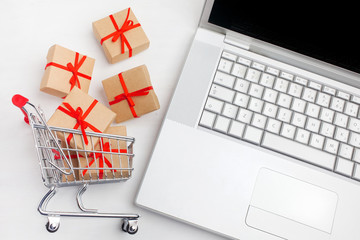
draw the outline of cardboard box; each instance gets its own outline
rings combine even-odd
[[[100,151],[109,152],[109,154],[105,154],[100,153],[90,154],[88,159],[80,159],[80,168],[83,168],[80,172],[80,179],[88,180],[107,179],[114,179],[129,178],[131,174],[131,170],[127,169],[132,167],[132,163],[130,162],[130,158],[126,155],[127,151],[127,142],[125,141],[113,139],[104,139],[101,144],[98,145],[96,150]],[[126,136],[126,126],[115,126],[113,127],[109,127],[105,133],[109,134],[122,136]],[[123,155],[119,155],[116,153],[126,153]],[[95,168],[103,168],[100,170]]]
[[[76,87],[74,87],[64,100],[62,104],[58,107],[47,123],[50,126],[73,129],[83,130],[89,132],[104,132],[114,120],[116,116],[116,114],[93,98]],[[99,138],[93,137],[83,136],[76,134],[64,134],[57,132],[57,136],[62,142],[66,141],[71,148],[91,150],[95,148],[99,141]]]
[[[73,173],[69,175],[63,174],[61,174],[61,182],[73,182],[80,179],[79,176],[79,163],[80,159],[84,159],[86,158],[79,154],[76,154],[76,152],[65,151],[64,153],[72,165],[73,169]],[[58,161],[62,161],[63,166],[66,168],[68,168],[68,166],[64,158],[59,158]],[[69,172],[69,168],[64,171]]]
[[[60,97],[65,97],[71,90],[75,86],[76,86],[86,93],[88,92],[91,80],[91,78],[95,62],[95,59],[86,56],[58,45],[53,45],[48,52],[47,59],[47,63],[40,87],[40,90],[49,94]]]
[[[100,43],[103,47],[105,54],[107,58],[110,63],[115,63],[128,58],[135,55],[148,48],[150,44],[150,42],[145,33],[142,27],[136,18],[134,14],[130,8],[129,8],[108,16],[97,21],[93,22],[92,27],[96,38]]]
[[[103,87],[111,108],[117,115],[115,121],[118,123],[156,110],[160,108],[158,99],[152,87],[148,70],[145,65],[139,66],[116,75],[102,81]],[[126,98],[125,90],[129,93],[127,93],[128,98]],[[123,86],[123,85],[125,85],[126,90]]]

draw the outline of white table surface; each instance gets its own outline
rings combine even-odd
[[[59,1],[41,0],[0,0],[0,48],[1,150],[0,187],[0,239],[13,239],[160,239],[223,239],[220,237],[140,208],[133,203],[138,190],[159,130],[160,126],[185,60],[199,20],[204,0],[63,0]],[[36,105],[40,104],[46,116],[50,118],[56,107],[62,102],[59,98],[40,92],[39,87],[46,62],[47,50],[54,44],[58,44],[87,55],[96,59],[94,71],[89,94],[101,102],[106,103],[105,95],[101,84],[101,80],[141,64],[146,64],[149,70],[154,88],[160,101],[160,110],[123,123],[127,126],[128,134],[136,138],[134,170],[133,178],[126,182],[98,185],[92,185],[84,195],[84,204],[89,208],[97,208],[102,211],[125,212],[132,212],[141,214],[138,234],[130,235],[120,230],[120,219],[80,218],[62,217],[59,230],[55,233],[48,233],[44,227],[48,219],[37,211],[38,203],[48,189],[43,185],[30,127],[24,123],[22,113],[10,103],[14,94],[19,93],[27,97]],[[91,23],[110,14],[122,10],[130,6],[141,23],[151,42],[149,49],[130,59],[114,64],[108,63],[101,47],[93,35]],[[77,210],[75,199],[77,187],[61,188],[47,207],[56,210]]]

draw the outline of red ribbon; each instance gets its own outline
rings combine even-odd
[[[88,141],[85,130],[88,127],[95,132],[101,133],[102,132],[86,121],[85,120],[85,119],[89,114],[97,103],[99,101],[95,100],[94,100],[84,114],[83,110],[79,107],[75,110],[71,105],[63,101],[63,105],[66,107],[59,106],[58,109],[68,115],[76,119],[77,122],[73,128],[74,129],[78,129],[78,127],[80,127],[83,135],[85,144],[88,145]],[[69,134],[68,138],[67,139],[67,143],[70,144],[70,142],[73,136],[73,134]]]
[[[84,56],[79,60],[79,54],[77,51],[75,57],[74,65],[70,62],[65,66],[61,65],[57,63],[51,62],[46,65],[45,69],[50,66],[54,66],[70,72],[73,74],[69,81],[70,85],[71,85],[70,90],[71,90],[77,85],[79,89],[81,89],[80,82],[78,78],[79,76],[89,80],[91,80],[91,76],[86,75],[82,73],[78,72],[79,68],[81,67],[84,62],[86,58],[86,56]]]
[[[149,94],[149,91],[153,89],[153,87],[152,86],[146,87],[142,89],[129,93],[126,85],[123,78],[122,74],[121,72],[118,76],[122,87],[124,91],[125,92],[121,94],[116,96],[114,100],[109,102],[110,106],[111,105],[115,104],[124,100],[127,100],[128,104],[133,115],[136,119],[138,117],[136,113],[134,108],[135,104],[133,100],[132,101],[132,97],[140,96],[144,96]]]
[[[103,168],[99,170],[99,179],[103,179],[104,169],[103,171],[104,166],[104,162],[110,168],[112,168],[112,165],[110,161],[104,156],[103,157],[103,153],[92,153],[88,156],[93,158],[93,160],[89,162],[89,165],[85,167],[88,168],[92,166],[96,159],[99,159],[99,168]],[[107,152],[112,153],[110,152],[119,153],[127,153],[127,149],[111,149],[110,151],[110,146],[109,142],[104,143],[102,144],[103,148],[102,152]],[[84,176],[88,170],[89,169],[85,169],[84,171],[83,169],[82,175]],[[116,170],[112,170],[115,172],[116,172]]]
[[[124,49],[125,45],[124,47],[125,44],[129,50],[129,57],[132,57],[132,49],[129,42],[125,36],[124,33],[130,30],[138,27],[142,25],[140,23],[134,24],[132,20],[128,20],[130,11],[129,7],[128,10],[126,18],[121,28],[119,28],[113,16],[114,15],[109,15],[110,18],[116,30],[116,31],[108,35],[101,39],[100,43],[102,45],[104,41],[112,37],[112,42],[113,42],[117,41],[120,37],[121,54],[122,54],[126,51]]]

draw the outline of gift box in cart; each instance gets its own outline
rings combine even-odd
[[[62,134],[65,140],[69,135],[80,136],[73,139],[79,139],[84,142],[83,131],[56,127],[51,127],[46,124],[46,121],[41,109],[36,107],[28,101],[28,99],[20,95],[14,95],[12,101],[15,106],[19,107],[25,116],[24,120],[31,126],[34,138],[41,172],[44,185],[50,189],[39,203],[38,211],[49,218],[45,228],[50,232],[54,232],[58,230],[61,216],[79,217],[117,218],[122,219],[122,230],[131,234],[135,234],[138,230],[138,214],[118,213],[101,213],[94,209],[88,209],[84,207],[82,200],[82,195],[87,189],[89,184],[93,184],[108,183],[128,180],[132,175],[133,167],[133,152],[134,138],[126,136],[122,136],[104,133],[92,132],[85,132],[87,139],[91,147],[86,149],[77,148],[77,143],[72,148],[66,141],[62,141],[57,137]],[[77,212],[57,211],[53,211],[46,209],[47,205],[50,200],[56,193],[56,189],[65,186],[76,186],[80,186],[76,198],[77,203],[80,210]]]

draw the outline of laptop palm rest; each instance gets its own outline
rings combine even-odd
[[[310,239],[329,239],[332,228],[338,198],[336,193],[282,174],[263,168],[259,173],[246,218],[246,222],[249,226],[280,237],[286,239]]]

